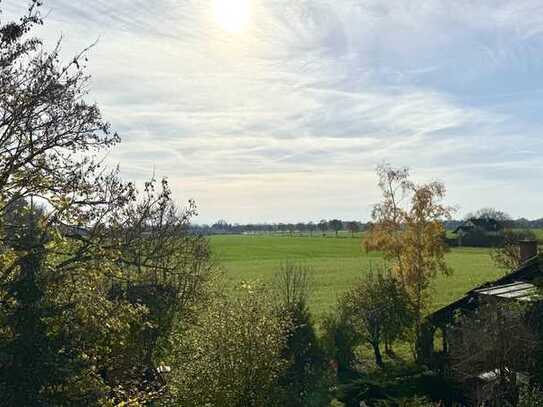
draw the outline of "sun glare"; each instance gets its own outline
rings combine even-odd
[[[231,33],[235,33],[243,31],[249,23],[250,15],[250,5],[249,0],[214,0],[214,10],[215,20],[223,30]]]

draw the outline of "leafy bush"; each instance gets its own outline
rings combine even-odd
[[[169,362],[172,368],[170,383],[170,401],[172,405],[195,406],[224,406],[243,407],[273,405],[279,388],[278,381],[289,365],[282,355],[290,325],[277,315],[275,305],[263,287],[245,284],[236,292],[234,297],[218,296],[214,299],[208,310],[201,315],[195,326],[187,330],[182,326],[178,326],[177,332],[172,338],[172,356]]]
[[[540,389],[535,387],[524,386],[520,388],[519,397],[517,407],[543,407],[543,393]]]
[[[322,322],[323,336],[323,340],[326,351],[330,358],[337,362],[339,372],[342,373],[350,370],[355,359],[355,348],[359,345],[360,340],[356,333],[351,321],[345,315],[339,311],[335,313],[331,313],[324,317]]]

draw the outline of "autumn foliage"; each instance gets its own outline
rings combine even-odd
[[[403,284],[413,304],[416,315],[416,326],[418,331],[423,314],[429,303],[430,295],[429,288],[432,280],[438,273],[449,274],[453,272],[444,259],[448,249],[444,238],[445,230],[442,221],[451,217],[453,209],[442,203],[447,191],[444,184],[436,181],[424,184],[417,184],[410,180],[408,169],[395,169],[386,164],[377,168],[379,186],[382,191],[382,201],[373,208],[372,215],[372,224],[362,244],[367,251],[378,250],[383,252],[385,259],[391,263],[391,269]]]

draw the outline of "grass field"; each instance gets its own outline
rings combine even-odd
[[[377,266],[384,263],[379,253],[366,254],[360,247],[360,237],[352,238],[346,234],[339,237],[299,237],[258,235],[252,236],[231,235],[227,236],[214,236],[210,238],[215,260],[223,266],[228,284],[232,286],[244,280],[259,280],[263,282],[269,282],[284,260],[299,261],[312,267],[312,296],[310,300],[310,307],[317,319],[334,306],[338,296],[351,286],[356,280],[370,269],[372,265]],[[434,308],[444,305],[460,296],[468,290],[483,282],[493,280],[503,273],[495,268],[486,249],[454,248],[447,256],[447,261],[455,272],[451,277],[439,276],[436,280],[433,288],[434,296]]]

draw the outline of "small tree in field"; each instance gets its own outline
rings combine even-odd
[[[330,313],[323,318],[321,325],[323,333],[324,345],[328,354],[337,364],[338,371],[345,372],[350,370],[355,357],[355,348],[359,345],[360,339],[356,333],[350,317],[342,306],[340,301],[336,310]]]
[[[340,301],[340,308],[350,321],[361,341],[369,344],[373,348],[376,364],[380,367],[384,366],[380,346],[384,341],[387,351],[391,351],[391,344],[398,339],[413,325],[413,312],[406,292],[402,284],[389,272],[381,272],[376,274],[372,273],[358,282]]]
[[[406,290],[412,303],[415,314],[415,327],[417,336],[420,330],[423,314],[430,301],[429,287],[432,280],[438,273],[448,274],[452,271],[446,262],[445,255],[448,250],[444,239],[445,229],[442,221],[451,217],[452,209],[441,203],[446,193],[445,185],[437,181],[425,184],[416,184],[409,179],[409,171],[405,169],[395,169],[386,164],[377,168],[379,184],[383,194],[383,201],[376,205],[372,212],[372,225],[363,243],[367,250],[382,250],[385,258],[392,263],[392,271],[399,278]]]

